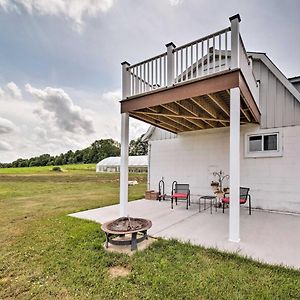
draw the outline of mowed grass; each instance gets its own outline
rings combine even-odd
[[[51,173],[53,166],[45,166],[41,167],[33,167],[13,168],[0,168],[0,174],[40,174],[42,173],[47,174]],[[64,173],[65,172],[71,172],[73,173],[77,171],[81,173],[84,171],[95,171],[96,167],[95,164],[73,164],[69,165],[60,166]]]
[[[66,216],[71,212],[118,203],[119,174],[95,174],[93,166],[63,166],[65,172],[57,173],[50,171],[51,167],[15,169],[0,169],[0,299],[300,299],[300,272],[280,267],[269,266],[236,256],[173,241],[158,240],[146,250],[129,257],[125,255],[108,253],[102,247],[105,239],[99,224]],[[141,184],[129,188],[130,200],[141,198],[146,188],[146,176],[141,174],[131,174],[129,179],[137,179]],[[127,277],[112,278],[108,271],[113,266],[122,266],[131,271]]]

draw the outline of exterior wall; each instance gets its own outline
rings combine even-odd
[[[210,182],[214,179],[212,173],[221,169],[227,174],[229,173],[229,128],[220,128],[180,134],[175,139],[155,140],[150,140],[151,148],[149,177],[150,175],[150,188],[157,190],[159,181],[163,176],[166,186],[166,193],[170,195],[171,187],[171,183],[175,180],[182,183],[190,183],[191,194],[211,194]],[[253,207],[267,209],[300,213],[300,191],[299,187],[300,169],[300,126],[290,127],[285,127],[280,130],[282,137],[283,157],[246,158],[244,150],[245,144],[245,134],[250,133],[263,132],[264,130],[255,125],[241,126],[241,186],[249,186],[252,198]],[[224,187],[229,183],[224,182]]]
[[[286,88],[265,65],[264,63],[259,60],[253,60],[253,71],[255,76],[257,80],[260,80],[260,100],[259,107],[262,114],[261,117],[261,128],[267,128],[282,127],[287,126],[300,125],[300,103]]]
[[[151,140],[160,140],[176,138],[177,135],[171,132],[167,131],[163,129],[157,128],[156,127],[152,135],[151,136]]]

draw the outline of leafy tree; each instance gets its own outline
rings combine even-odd
[[[10,163],[0,163],[0,168],[18,167],[39,166],[58,166],[66,164],[92,163],[96,163],[107,157],[120,155],[120,143],[112,139],[101,139],[95,141],[88,147],[81,150],[76,150],[74,153],[71,149],[67,152],[56,156],[52,156],[49,154],[43,154],[36,157],[32,157],[28,159],[24,159],[20,158]],[[148,147],[147,143],[142,141],[142,136],[135,140],[130,141],[129,152],[130,155],[147,155]]]
[[[107,157],[114,156],[119,156],[120,154],[120,144],[112,139],[108,139],[102,140],[104,139],[100,140],[96,140],[93,144],[92,142],[90,153],[90,158],[91,162],[95,162],[95,163]]]
[[[143,136],[143,135],[136,140],[131,140],[129,146],[129,155],[135,156],[140,155],[147,155],[148,151],[148,143],[142,140]]]

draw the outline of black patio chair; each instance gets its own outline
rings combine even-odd
[[[171,203],[171,207],[173,210],[173,206],[174,198],[177,206],[177,201],[178,199],[182,200],[186,200],[186,208],[187,210],[189,205],[190,207],[190,193],[189,184],[181,184],[176,182],[178,181],[174,181],[172,184]]]
[[[240,187],[240,204],[245,204],[247,201],[248,199],[249,203],[249,215],[251,215],[251,197],[249,193],[250,188],[242,187]],[[224,213],[225,204],[229,204],[230,202],[230,197],[226,197],[226,195],[229,195],[229,193],[225,193],[223,199],[222,197],[222,201],[223,213]]]
[[[165,184],[163,179],[162,178],[159,182],[158,188],[159,192],[158,195],[158,199],[159,201],[164,200],[165,200],[166,195],[165,192]]]

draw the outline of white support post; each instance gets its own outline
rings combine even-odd
[[[229,218],[229,241],[234,242],[240,242],[240,91],[239,87],[230,89],[230,155],[229,159],[230,161],[230,195]],[[231,24],[231,69],[239,68],[239,28],[240,16],[237,15],[230,18]]]
[[[128,166],[129,144],[129,115],[126,111],[126,113],[121,113],[121,152],[120,175],[120,216],[123,217],[128,215]],[[130,84],[128,68],[129,64],[126,62],[122,62],[122,99],[124,99],[129,95]]]
[[[229,241],[235,242],[239,242],[240,238],[240,91],[238,87],[230,90],[230,155],[229,159],[230,161],[230,194],[229,217]]]
[[[166,44],[167,50],[167,86],[169,87],[173,85],[175,81],[175,73],[174,54],[174,50],[176,47],[174,43],[173,42],[169,42],[171,43]]]

